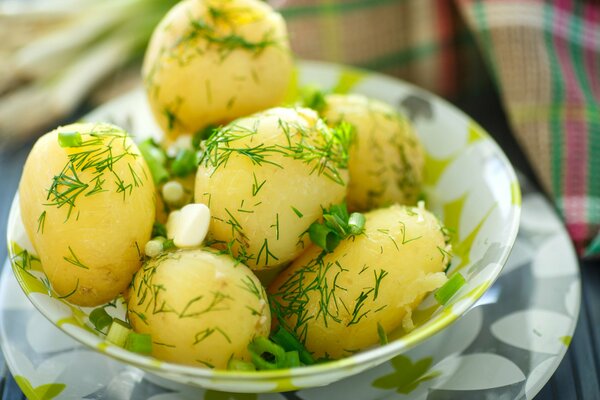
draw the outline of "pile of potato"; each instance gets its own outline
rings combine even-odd
[[[151,334],[153,355],[159,359],[212,368],[226,368],[230,359],[249,360],[248,345],[256,336],[268,336],[271,328],[280,324],[298,338],[315,358],[340,358],[378,343],[382,334],[412,327],[411,313],[425,295],[446,283],[445,268],[449,260],[447,238],[437,218],[417,204],[423,176],[424,152],[407,119],[388,105],[359,95],[327,95],[318,110],[298,106],[281,107],[292,73],[292,57],[283,18],[260,0],[184,0],[171,10],[157,28],[149,46],[143,68],[144,83],[152,109],[167,138],[165,146],[213,125],[220,127],[200,145],[199,163],[192,188],[193,202],[204,204],[211,213],[207,239],[199,246],[153,250],[152,257],[143,254],[156,218],[165,220],[165,184],[156,185],[135,143],[119,128],[106,124],[80,124],[61,127],[38,140],[26,163],[20,187],[20,203],[24,225],[56,294],[77,305],[98,306],[125,292],[128,303],[128,319],[135,332]],[[344,239],[330,253],[313,244],[308,232],[312,223],[322,220],[324,210],[345,201],[351,211],[365,212],[365,229]],[[74,132],[77,140],[66,145],[58,139]]]

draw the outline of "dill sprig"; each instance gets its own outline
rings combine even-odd
[[[235,122],[214,131],[204,144],[204,152],[200,160],[201,165],[213,168],[213,172],[222,167],[226,167],[231,157],[244,157],[250,160],[252,164],[257,166],[270,165],[279,168],[283,168],[278,160],[282,157],[298,160],[310,166],[310,174],[316,173],[325,176],[339,184],[346,185],[340,171],[348,168],[348,153],[354,134],[350,124],[344,123],[332,130],[323,124],[317,123],[313,126],[307,127],[296,122],[279,119],[278,123],[280,132],[284,137],[286,143],[267,143],[261,142],[253,143],[253,137],[259,135],[258,118],[253,125],[249,127]],[[253,194],[260,190],[262,184],[256,181],[253,186]]]
[[[173,44],[172,49],[173,50],[184,44],[202,39],[206,42],[206,49],[193,48],[196,54],[200,53],[212,47],[216,48],[220,57],[221,61],[225,59],[235,50],[242,50],[250,52],[256,55],[263,51],[266,47],[277,45],[277,41],[272,31],[267,31],[259,41],[250,41],[235,31],[236,25],[234,21],[235,15],[222,8],[211,6],[209,9],[209,18],[190,18],[188,28],[186,33]],[[238,15],[243,10],[237,10]]]
[[[134,160],[139,156],[132,151],[126,141],[128,136],[126,132],[112,126],[96,126],[76,147],[72,147],[67,162],[59,174],[53,177],[47,196],[45,206],[54,206],[58,208],[67,207],[66,221],[70,218],[73,210],[76,206],[77,199],[83,196],[90,196],[107,190],[105,186],[107,181],[115,182],[117,193],[123,193],[124,198],[132,193],[133,188],[144,184],[129,162],[129,176],[120,176],[115,170],[114,165],[125,159]],[[114,145],[117,141],[121,142],[119,151]],[[39,219],[43,223],[39,225],[43,227],[44,211]]]

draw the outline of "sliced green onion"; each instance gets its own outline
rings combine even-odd
[[[176,247],[174,243],[173,239],[168,239],[163,242],[163,251],[169,250],[172,249]]]
[[[106,338],[106,340],[118,346],[123,347],[127,340],[128,336],[132,331],[130,326],[125,322],[119,319],[114,318],[109,328]]]
[[[248,349],[251,355],[252,361],[258,370],[270,370],[274,369],[285,368],[285,363],[286,359],[285,352],[283,348],[264,337],[257,337],[248,345]]]
[[[315,362],[312,356],[306,349],[302,343],[292,334],[282,327],[280,326],[276,332],[271,336],[271,340],[280,346],[287,351],[297,351],[301,362],[306,365],[311,365]]]
[[[363,214],[359,213],[352,213],[349,217],[348,221],[348,225],[350,233],[354,235],[360,234],[363,230],[365,225],[366,220]]]
[[[340,238],[338,234],[328,227],[315,221],[309,228],[309,236],[311,241],[328,252],[332,252],[340,243]]]
[[[256,366],[252,363],[237,359],[231,359],[228,363],[228,367],[226,367],[230,370],[245,371],[254,371],[256,370]]]
[[[218,126],[212,125],[208,125],[208,126],[201,130],[195,133],[192,139],[192,146],[199,151],[201,142],[209,138],[217,127]]]
[[[169,179],[169,173],[165,167],[166,157],[163,151],[156,146],[151,139],[148,139],[138,144],[138,147],[149,168],[155,184],[159,184],[164,182]]]
[[[188,149],[180,149],[177,154],[175,159],[171,165],[171,170],[175,176],[184,177],[196,171],[197,167],[197,157],[195,151]]]
[[[67,147],[78,147],[82,145],[82,138],[80,132],[58,132],[58,140],[59,146],[64,148]]]
[[[298,351],[293,350],[295,351],[289,351],[285,353],[285,368],[293,368],[301,366],[299,355]]]
[[[387,344],[388,342],[388,338],[386,333],[385,330],[382,325],[378,322],[377,325],[377,331],[379,339],[380,344],[383,345]]]
[[[151,354],[152,350],[152,340],[150,334],[141,334],[133,332],[130,332],[127,337],[126,342],[124,348],[130,351],[142,354]]]
[[[322,111],[326,105],[325,95],[319,87],[315,85],[308,85],[300,88],[300,94],[302,101],[302,105],[306,107],[310,108],[318,112]]]
[[[93,310],[89,315],[89,320],[94,326],[96,330],[103,331],[106,327],[110,326],[114,319],[106,312],[105,308],[101,307]]]
[[[435,292],[434,296],[440,305],[444,305],[453,297],[460,288],[466,284],[466,280],[460,273],[456,273],[441,287]]]
[[[166,238],[167,236],[167,230],[165,225],[157,221],[155,221],[152,228],[152,231],[151,238],[160,237]]]

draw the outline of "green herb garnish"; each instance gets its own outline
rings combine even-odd
[[[106,327],[110,326],[113,321],[113,319],[106,311],[104,307],[100,307],[93,310],[89,315],[89,320],[95,328],[95,329],[99,331],[103,331]]]
[[[180,149],[177,154],[175,158],[171,164],[171,170],[174,175],[180,177],[184,177],[196,171],[198,163],[196,152],[190,149]]]
[[[127,337],[124,349],[137,353],[144,354],[151,354],[152,350],[152,340],[150,334],[139,334],[131,331]]]
[[[148,139],[138,144],[138,147],[149,168],[151,174],[156,185],[163,183],[169,179],[169,174],[165,166],[166,162],[166,156],[163,150],[152,141],[152,139]]]
[[[64,148],[67,147],[77,147],[81,146],[83,141],[80,132],[58,132],[58,140],[59,146]]]
[[[326,104],[325,95],[319,87],[315,85],[308,85],[301,88],[300,91],[301,104],[305,107],[310,108],[318,112],[320,112],[325,108]]]
[[[466,284],[466,280],[460,273],[456,273],[441,287],[435,292],[434,296],[440,305],[445,305],[456,293],[461,288]]]
[[[366,221],[364,215],[357,213],[348,214],[347,208],[345,202],[337,205],[333,205],[328,209],[323,209],[323,222],[316,221],[310,226],[308,231],[311,241],[328,252],[332,252],[339,244],[342,240],[351,235],[357,235],[363,233],[365,222]]]

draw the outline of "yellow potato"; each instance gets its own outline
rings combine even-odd
[[[355,141],[351,149],[349,165],[350,178],[347,201],[349,209],[364,211],[396,203],[405,204],[415,204],[421,192],[424,167],[424,151],[408,120],[397,112],[390,106],[380,101],[354,94],[348,95],[333,95],[326,96],[325,106],[321,114],[332,126],[344,120],[355,128]]]
[[[229,247],[235,257],[240,259],[252,269],[264,269],[274,267],[290,261],[302,251],[309,240],[306,231],[312,222],[321,217],[323,208],[341,202],[345,196],[347,175],[347,150],[350,139],[343,132],[330,130],[313,110],[276,108],[231,123],[206,142],[206,150],[199,166],[196,177],[195,200],[208,206],[212,216],[210,235],[224,247]]]
[[[72,303],[85,306],[94,306],[110,301],[126,288],[140,265],[141,252],[150,237],[155,214],[154,186],[150,172],[133,141],[119,128],[106,124],[75,124],[59,128],[41,137],[34,146],[26,162],[19,188],[21,214],[26,231],[41,260],[45,273],[56,292]],[[80,147],[60,147],[58,140],[58,134],[78,131],[83,142]]]
[[[210,124],[220,124],[279,104],[283,99],[289,83],[293,65],[285,23],[281,16],[260,0],[184,0],[175,6],[157,27],[148,46],[143,67],[143,77],[150,104],[156,119],[167,134],[173,136],[183,133],[194,133]]]
[[[152,355],[163,360],[204,367],[225,369],[230,358],[251,361],[247,346],[257,336],[268,336],[270,328],[270,314],[265,291],[257,277],[244,264],[239,264],[229,256],[216,254],[214,250],[196,249],[166,253],[147,262],[136,275],[129,293],[128,315],[135,332],[150,334],[153,342]]]
[[[389,333],[400,327],[408,330],[412,328],[411,312],[427,293],[441,286],[446,280],[444,269],[449,260],[446,247],[445,236],[436,218],[424,209],[395,205],[389,208],[373,211],[367,214],[364,234],[343,240],[335,250],[321,258],[321,249],[313,246],[304,253],[268,287],[274,314],[279,316],[283,324],[303,341],[307,349],[317,357],[341,358],[379,342],[378,327]]]

